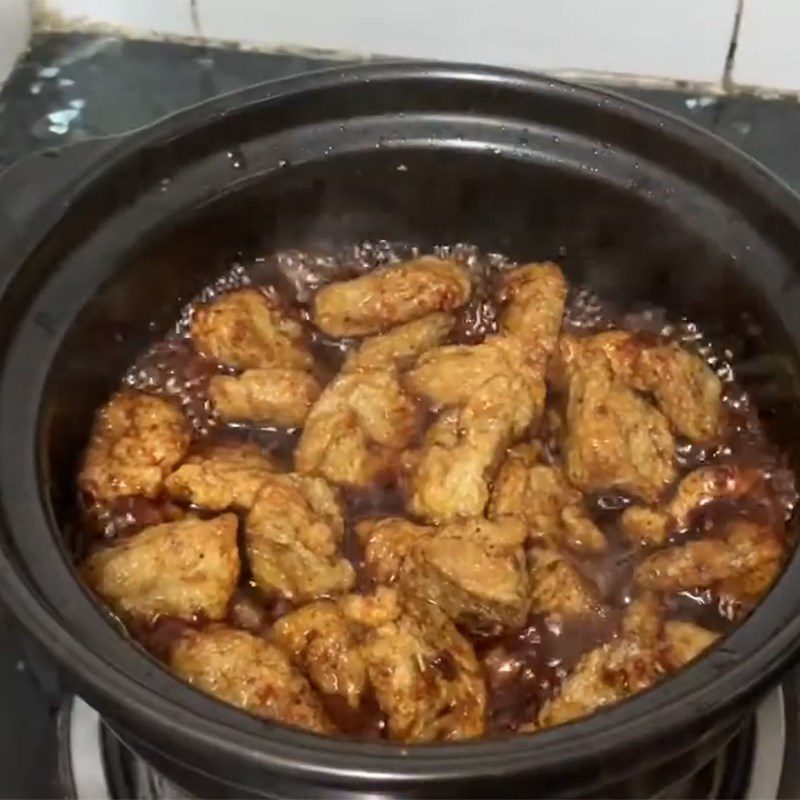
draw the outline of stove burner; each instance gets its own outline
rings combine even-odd
[[[79,697],[71,696],[64,701],[59,712],[58,730],[60,778],[66,800],[192,800],[192,796],[170,782],[140,758],[103,722],[98,713]]]
[[[102,720],[95,710],[78,697],[69,697],[62,705],[59,715],[59,771],[65,797],[74,800],[191,800],[191,795],[169,781],[134,753]],[[786,743],[786,727],[783,689],[778,687],[762,701],[755,713],[717,757],[688,778],[668,787],[659,794],[659,798],[686,799],[740,798],[744,800],[777,800]]]

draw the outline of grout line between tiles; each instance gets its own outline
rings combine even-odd
[[[203,33],[198,6],[198,0],[188,0],[190,18],[193,32],[193,36],[200,38],[206,38]]]
[[[734,82],[733,78],[737,48],[745,0],[736,0],[736,6],[731,37],[725,59],[721,82],[724,91],[729,92],[734,88]]]

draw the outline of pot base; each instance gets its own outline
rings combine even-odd
[[[65,798],[100,800],[122,797],[138,800],[190,800],[195,796],[170,781],[138,755],[105,724],[98,713],[77,696],[65,698],[59,713],[59,754],[60,776]],[[777,800],[784,795],[779,790],[783,773],[789,768],[790,751],[787,747],[784,694],[784,687],[777,687],[760,704],[753,715],[744,722],[740,730],[714,758],[690,776],[665,787],[652,797],[687,798],[742,798],[746,800]]]

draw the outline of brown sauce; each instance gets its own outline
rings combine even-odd
[[[381,709],[372,690],[368,689],[363,695],[357,708],[351,707],[344,698],[339,695],[329,694],[321,694],[323,707],[331,720],[340,732],[346,735],[361,739],[374,740],[385,738],[386,732],[386,716]]]
[[[268,286],[303,323],[315,358],[317,376],[324,382],[334,376],[358,340],[326,338],[310,324],[307,305],[318,287],[418,254],[416,248],[379,242],[358,244],[339,254],[286,251],[244,265],[237,265],[184,309],[172,332],[140,356],[123,379],[122,385],[176,400],[194,427],[193,449],[224,441],[251,441],[274,456],[288,471],[299,435],[298,430],[222,425],[215,417],[206,393],[209,378],[222,369],[198,354],[187,334],[195,306],[243,285]],[[620,531],[619,516],[633,501],[626,495],[608,492],[585,497],[586,510],[612,543],[610,551],[601,557],[572,559],[609,610],[604,617],[555,625],[538,616],[530,619],[525,627],[498,635],[470,637],[484,669],[488,691],[487,733],[507,733],[534,719],[542,704],[554,695],[581,655],[617,635],[622,614],[633,595],[632,575],[637,555]],[[582,335],[618,326],[651,337],[676,340],[702,355],[725,383],[724,401],[733,429],[728,440],[707,449],[678,439],[676,462],[681,476],[698,467],[717,463],[760,467],[768,477],[764,491],[738,500],[709,503],[692,515],[689,532],[682,532],[679,540],[712,533],[726,520],[738,516],[765,522],[783,529],[797,499],[794,477],[782,455],[767,441],[752,403],[736,381],[731,367],[706,340],[697,326],[686,320],[673,321],[664,309],[648,308],[625,314],[584,287],[571,288],[562,329]],[[456,258],[467,266],[475,284],[471,301],[459,311],[449,342],[474,344],[496,331],[501,308],[498,291],[503,272],[513,266],[506,258],[465,245],[434,248],[435,254]],[[342,490],[346,529],[343,552],[357,571],[356,591],[369,593],[376,585],[366,569],[354,525],[364,517],[406,515],[402,488],[390,482],[367,490]],[[166,501],[128,498],[104,510],[97,518],[84,510],[83,522],[99,528],[111,540],[174,517],[174,507]],[[268,635],[271,624],[294,608],[290,602],[266,600],[244,574],[226,622],[261,635]],[[733,628],[733,610],[711,591],[683,592],[665,599],[668,614],[726,634]],[[364,738],[385,737],[386,719],[370,693],[358,709],[352,709],[339,697],[323,697],[325,709],[343,733]],[[187,626],[200,627],[204,622],[163,619],[150,628],[130,631],[157,657],[162,658]],[[539,434],[550,464],[564,461],[556,429],[550,430],[547,414]],[[443,651],[429,665],[450,680],[457,669],[450,654]],[[547,402],[557,407],[558,397]]]
[[[534,720],[543,703],[554,696],[563,680],[574,667],[583,654],[613,637],[618,629],[620,613],[580,621],[570,620],[556,625],[541,617],[533,617],[525,628],[506,632],[501,636],[478,643],[476,649],[484,666],[488,688],[487,729],[493,733],[506,733],[515,731],[520,725]]]
[[[166,499],[150,499],[139,496],[126,496],[117,499],[106,505],[87,508],[84,522],[101,532],[104,539],[111,540],[134,534],[146,527],[176,520],[182,516],[182,509]]]

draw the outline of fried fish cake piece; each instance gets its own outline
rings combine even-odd
[[[699,444],[707,444],[719,438],[724,430],[725,424],[721,380],[701,358],[674,343],[654,343],[639,334],[614,329],[587,337],[564,336],[560,341],[556,363],[550,373],[561,387],[576,370],[587,369],[603,361],[621,381],[633,389],[651,394],[656,404],[677,433]]]
[[[83,579],[118,615],[151,622],[162,615],[191,619],[200,614],[213,621],[224,617],[239,577],[240,565],[237,547],[237,520],[234,514],[224,514],[209,520],[191,518],[149,527],[112,547],[97,550],[87,558],[81,568]]]
[[[356,526],[356,533],[364,552],[364,562],[372,577],[380,583],[392,584],[399,576],[405,560],[415,545],[421,538],[430,536],[435,530],[432,526],[419,525],[403,517],[387,517],[361,520]]]
[[[524,363],[524,352],[515,340],[494,335],[479,345],[445,345],[431,349],[421,355],[414,366],[404,377],[404,383],[415,395],[424,397],[437,407],[455,406],[464,404],[487,381],[500,373],[518,371]]]
[[[546,375],[549,362],[556,348],[562,323],[568,289],[566,281],[559,267],[550,262],[528,264],[517,268],[506,275],[501,295],[507,303],[500,320],[500,332],[507,338],[515,340],[523,348],[527,382],[534,404],[531,422],[538,423],[543,411],[546,397]]]
[[[665,510],[637,505],[633,505],[624,510],[620,518],[620,526],[625,535],[636,546],[658,546],[666,543],[670,535],[672,523],[672,518]]]
[[[446,615],[433,604],[406,598],[402,604],[402,613],[396,618],[369,631],[361,650],[378,703],[387,716],[387,726],[390,739],[397,742],[412,743],[447,741],[476,737],[485,731],[486,690],[479,663],[471,645],[458,631]]]
[[[461,626],[483,632],[521,626],[527,617],[529,605],[529,587],[524,550],[525,528],[519,521],[511,518],[493,522],[481,517],[448,523],[433,535],[416,538],[402,568],[400,580],[406,591],[421,599],[434,603]]]
[[[430,350],[420,358],[414,368],[404,376],[404,384],[414,395],[424,397],[436,407],[465,406],[491,381],[493,386],[502,388],[508,399],[514,401],[513,435],[518,435],[540,415],[544,397],[533,385],[526,364],[526,353],[522,344],[514,338],[495,336],[478,345],[447,345]]]
[[[471,287],[467,271],[455,262],[428,256],[379,269],[351,280],[336,282],[323,287],[315,295],[313,305],[313,320],[316,326],[326,334],[336,337],[371,335],[382,332],[395,325],[414,320],[434,312],[453,310],[463,305],[470,297]]]
[[[500,321],[501,331],[517,339],[524,345],[529,362],[536,365],[543,377],[546,364],[555,349],[560,333],[568,289],[567,283],[559,266],[551,262],[530,263],[514,269],[507,274],[502,292],[507,304]]]
[[[540,460],[540,449],[537,445],[520,444],[510,450],[494,482],[489,508],[489,517],[495,519],[512,516],[524,521],[531,538],[555,547],[562,546],[584,553],[602,553],[609,547],[606,538],[584,509],[582,494],[568,482],[561,468],[544,464]]]
[[[561,391],[568,389],[570,379],[580,372],[595,369],[610,369],[614,375],[630,387],[639,390],[646,390],[637,377],[637,363],[644,346],[644,340],[627,331],[614,329],[587,336],[580,336],[566,333],[562,334],[550,365],[549,376],[555,388]]]
[[[705,444],[712,442],[722,435],[725,425],[722,400],[722,384],[719,378],[702,359],[674,344],[644,349],[639,359],[638,374],[642,384],[653,393],[656,403],[678,433],[696,443]]]
[[[772,558],[764,557],[759,565],[743,573],[722,580],[715,589],[719,598],[721,606],[726,608],[731,618],[739,619],[747,615],[752,609],[768,592],[777,579],[784,565],[786,558],[785,545],[780,545],[780,555],[777,546]]]
[[[489,484],[496,471],[503,453],[511,440],[519,412],[514,395],[509,392],[505,376],[499,375],[483,385],[462,409],[451,409],[440,414],[427,432],[420,452],[416,454],[408,474],[409,508],[413,513],[427,520],[439,523],[460,518],[481,516],[489,497]]]
[[[363,520],[356,528],[364,549],[365,563],[376,580],[386,583],[398,582],[406,593],[433,602],[464,627],[473,627],[483,631],[505,625],[522,625],[528,609],[528,584],[522,544],[525,538],[524,526],[512,517],[496,522],[480,518],[454,521],[439,528],[419,525],[403,518]]]
[[[664,416],[619,380],[601,362],[590,368],[579,370],[571,380],[567,406],[566,471],[570,483],[584,491],[622,490],[649,502],[656,502],[676,476],[674,459],[675,443]]]
[[[268,477],[278,470],[275,461],[263,453],[255,444],[217,444],[191,456],[166,479],[164,486],[168,495],[173,499],[214,511],[221,511],[228,508],[249,509],[252,505],[257,492]]]
[[[751,575],[760,576],[766,574],[764,591],[770,585],[779,571],[784,557],[784,547],[777,533],[768,528],[740,518],[728,524],[722,537],[697,540],[661,549],[652,553],[635,568],[635,579],[638,585],[648,589],[667,592],[676,592],[698,588],[712,588],[724,581],[744,580]]]
[[[724,499],[735,500],[746,496],[757,490],[759,484],[765,484],[766,477],[761,469],[727,464],[720,464],[699,468],[687,474],[679,483],[672,498],[660,508],[646,508],[639,506],[632,506],[625,510],[621,517],[622,529],[634,543],[649,545],[665,544],[671,533],[685,531],[689,526],[692,513],[708,503]]]
[[[188,630],[174,645],[168,660],[169,666],[175,673],[197,689],[264,719],[280,722],[320,733],[334,733],[335,729],[325,713],[320,700],[298,670],[292,666],[287,655],[279,648],[258,636],[223,625],[214,625],[201,630]]]
[[[291,649],[297,642],[303,647],[321,637],[320,668],[308,663],[312,678],[331,691],[334,680],[338,694],[345,694],[341,689],[371,688],[380,708],[387,717],[389,737],[395,741],[409,743],[443,741],[479,736],[483,731],[486,699],[485,685],[472,647],[440,609],[429,603],[419,601],[396,587],[378,586],[372,595],[348,594],[331,603],[316,603],[301,609],[292,616],[307,623],[292,626],[299,634],[294,642],[286,642]],[[350,704],[353,708],[364,696],[352,691]],[[335,628],[338,642],[327,646]],[[367,673],[362,684],[362,665]],[[340,628],[343,620],[347,630]],[[324,617],[324,625],[317,624]]]
[[[697,658],[705,651],[716,643],[720,637],[716,633],[689,621],[671,620],[664,623],[664,659],[669,669],[673,671],[679,669]]]
[[[191,326],[191,336],[200,352],[222,364],[242,370],[261,368],[279,367],[307,370],[314,364],[311,355],[305,345],[302,327],[299,322],[289,316],[273,296],[254,288],[248,287],[229,292],[215,300],[196,309]]]
[[[751,494],[759,483],[765,483],[764,471],[756,468],[722,464],[698,468],[686,475],[680,482],[673,497],[667,505],[667,511],[675,521],[676,527],[682,530],[688,526],[691,513],[702,506],[716,500],[727,499],[735,500]]]
[[[412,392],[445,409],[429,429],[420,451],[409,458],[410,509],[420,517],[436,522],[482,515],[488,499],[489,483],[496,473],[503,450],[541,414],[544,393],[537,390],[526,361],[524,348],[516,339],[509,337],[494,337],[479,345],[469,346],[445,346],[425,353],[405,379]]]
[[[265,425],[274,425],[286,427],[297,427],[302,426],[312,406],[320,396],[321,388],[316,378],[310,372],[282,367],[248,369],[239,375],[216,375],[211,378],[208,391],[211,402],[219,418],[225,422],[245,421]]]
[[[347,619],[335,601],[321,600],[306,605],[282,617],[275,623],[274,632],[275,642],[290,655],[293,661],[319,691],[325,694],[342,696],[351,708],[358,708],[367,683],[366,668],[358,645]]]
[[[402,388],[394,370],[365,370],[341,375],[327,386],[307,417],[301,438],[295,452],[295,468],[303,474],[320,475],[336,483],[365,486],[370,484],[384,471],[390,470],[399,457],[401,450],[407,446],[419,425],[419,410]]]
[[[362,632],[368,629],[377,628],[398,618],[402,612],[402,599],[397,587],[378,585],[372,594],[366,594],[354,593],[346,595],[339,599],[337,605],[349,623],[356,626],[355,630]]]
[[[347,592],[356,581],[352,565],[338,553],[345,529],[336,493],[323,479],[292,474],[274,475],[263,484],[246,519],[245,532],[245,545],[254,581],[269,596],[282,596],[297,603]]]
[[[392,328],[385,333],[364,339],[359,348],[347,357],[343,370],[349,372],[365,369],[381,369],[406,366],[423,353],[442,344],[450,333],[455,323],[455,318],[451,313],[437,312]]]
[[[662,660],[660,637],[663,623],[661,609],[654,597],[647,595],[632,602],[626,612],[623,622],[623,631],[617,639],[594,648],[582,656],[575,668],[565,679],[557,695],[543,705],[534,724],[524,726],[523,730],[533,731],[562,724],[587,715],[603,707],[620,701],[650,687],[667,673]]]
[[[535,613],[544,614],[549,617],[578,617],[604,614],[606,610],[596,597],[594,592],[588,583],[570,561],[554,549],[536,546],[528,549],[527,556],[530,579],[532,603],[531,610]]]
[[[96,415],[90,439],[78,479],[79,488],[93,503],[107,503],[123,496],[138,495],[153,499],[161,490],[164,479],[186,454],[191,436],[189,423],[176,406],[164,399],[134,391],[122,391],[114,396]]]

